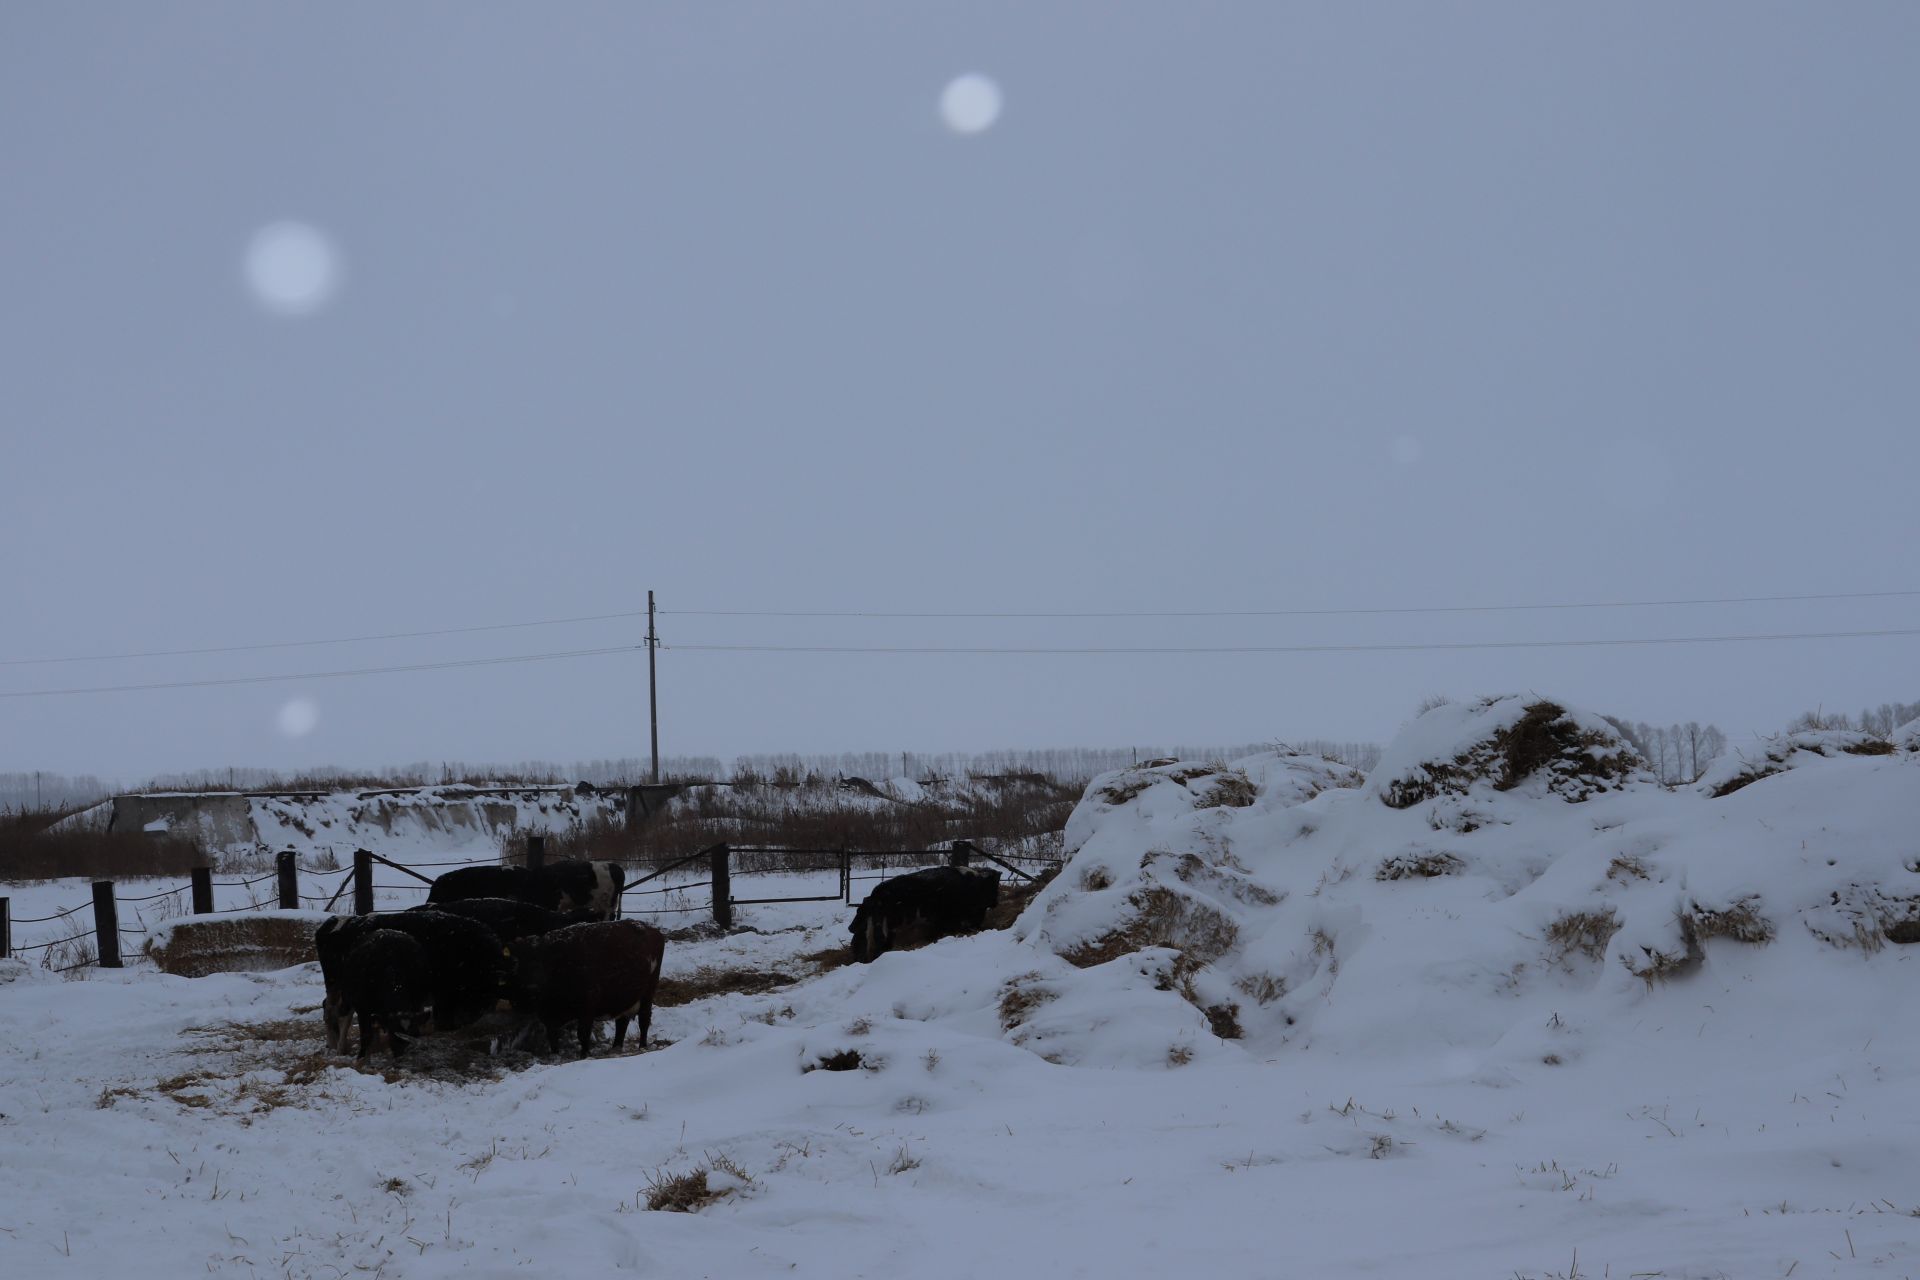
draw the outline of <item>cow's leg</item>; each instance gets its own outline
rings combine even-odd
[[[561,1038],[560,1031],[563,1024],[558,1021],[549,1020],[544,1023],[547,1041],[546,1055],[560,1053]]]
[[[651,999],[640,1005],[638,1012],[638,1041],[641,1051],[645,1052],[649,1043],[651,1012]]]
[[[612,1044],[613,1052],[618,1053],[623,1045],[627,1027],[630,1020],[630,1014],[622,1014],[616,1016],[614,1024],[615,1028]]]
[[[392,1020],[386,1028],[387,1032],[390,1057],[397,1060],[405,1050],[409,1039],[401,1030],[398,1018]]]
[[[323,1002],[323,1015],[325,1023],[327,1048],[329,1053],[337,1053],[343,1049],[346,1032],[340,1002],[336,996],[328,995]]]
[[[369,1056],[375,1033],[375,1020],[371,1011],[361,1010],[358,1015],[360,1039],[356,1055],[357,1060],[366,1060]]]
[[[583,1017],[577,1022],[580,1052],[583,1059],[590,1055],[594,1019]]]

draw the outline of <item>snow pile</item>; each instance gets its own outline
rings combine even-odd
[[[1702,777],[1697,787],[1711,796],[1723,796],[1770,775],[1846,756],[1880,756],[1894,754],[1897,748],[1888,740],[1864,732],[1843,730],[1802,730],[1765,739],[1757,751],[1737,751],[1715,761],[1715,767]]]
[[[1808,982],[1842,982],[1847,949],[1920,939],[1920,862],[1908,833],[1920,828],[1920,774],[1858,734],[1799,735],[1777,763],[1792,775],[1715,799],[1712,787],[1674,792],[1659,785],[1603,718],[1537,699],[1505,697],[1430,709],[1408,725],[1363,784],[1312,758],[1274,754],[1236,763],[1229,769],[1173,764],[1098,778],[1067,828],[1072,861],[1015,925],[1016,936],[1075,965],[1111,964],[1146,948],[1170,948],[1167,983],[1205,1015],[1214,1031],[1264,1053],[1319,1044],[1369,1051],[1455,1045],[1514,1061],[1571,1055],[1580,1017],[1605,1018],[1662,980],[1679,979],[1740,949],[1768,945],[1805,963]],[[1233,804],[1211,803],[1223,777],[1251,782],[1251,794]]]
[[[1717,758],[1694,786],[1704,795],[1722,798],[1765,777],[1842,756],[1875,756],[1893,754],[1897,746],[1883,738],[1852,730],[1803,730],[1765,739],[1757,751],[1731,751]]]
[[[1392,808],[1405,809],[1442,795],[1466,796],[1478,790],[1509,791],[1531,782],[1535,795],[1543,791],[1574,802],[1617,788],[1655,782],[1633,751],[1606,720],[1547,701],[1504,695],[1466,704],[1443,703],[1420,714],[1384,752],[1370,779],[1373,792]]]
[[[1916,719],[1894,729],[1889,736],[1889,741],[1898,752],[1920,752],[1920,719]]]

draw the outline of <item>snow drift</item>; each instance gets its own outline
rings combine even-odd
[[[1014,926],[1017,938],[1074,966],[1099,965],[1164,947],[1163,987],[1191,1002],[1214,1032],[1264,1055],[1288,1049],[1474,1048],[1517,1060],[1565,1060],[1580,1052],[1580,1028],[1618,1012],[1658,983],[1676,982],[1743,949],[1769,947],[1791,956],[1809,984],[1840,987],[1863,952],[1920,939],[1920,800],[1915,761],[1860,733],[1793,734],[1757,759],[1729,760],[1694,789],[1665,789],[1603,718],[1543,699],[1506,696],[1432,708],[1409,723],[1365,780],[1321,758],[1277,751],[1223,766],[1179,763],[1112,773],[1095,780],[1067,828],[1071,862]]]

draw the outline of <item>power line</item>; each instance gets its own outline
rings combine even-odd
[[[1920,589],[1909,590],[1674,599],[1469,605],[1249,610],[1017,611],[657,610],[660,614],[696,617],[931,619],[1106,619],[1315,617],[1591,610],[1883,599],[1920,597]],[[458,635],[645,618],[646,610],[310,639],[285,640],[157,650],[31,658],[0,659],[0,666],[50,665],[251,652]]]
[[[339,678],[368,675],[536,662],[640,651],[639,644],[574,650],[300,673],[232,677],[27,691],[0,692],[0,698],[23,698],[252,684]]]
[[[1920,590],[1883,591],[1675,599],[1473,605],[1249,610],[1032,611],[927,611],[923,612],[887,611],[660,609],[662,615],[725,617],[927,619],[1226,618],[1347,616],[1583,610],[1803,602],[1920,597]]]
[[[1283,654],[1491,650],[1514,649],[1646,646],[1920,636],[1920,628],[1815,632],[1581,639],[1415,643],[1201,646],[1064,646],[1060,647],[934,646],[740,645],[704,644],[662,645],[670,651],[958,655],[1128,655]]]
[[[453,635],[637,618],[647,616],[643,610],[607,614],[395,632],[321,639],[295,640],[134,652],[40,658],[0,659],[0,666],[45,665],[245,652]]]
[[[1920,636],[1919,628],[1783,633],[1746,633],[1721,635],[1450,642],[1347,644],[1191,646],[896,646],[725,644],[658,645],[662,649],[686,652],[939,655],[1195,655],[1413,652],[1691,645]],[[309,672],[0,692],[0,699],[10,699],[274,683],[525,663],[637,652],[645,645],[622,645],[573,650]]]

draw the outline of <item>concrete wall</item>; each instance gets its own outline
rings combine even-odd
[[[113,799],[110,832],[141,832],[158,827],[166,833],[193,840],[204,848],[215,849],[254,845],[257,841],[250,801],[243,793],[188,794],[184,793],[162,793],[158,794],[117,796]]]

